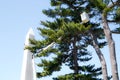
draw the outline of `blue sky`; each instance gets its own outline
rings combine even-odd
[[[49,6],[49,0],[43,0],[45,1],[37,0],[0,0],[0,35],[1,33],[0,43],[1,47],[0,48],[0,64],[1,62],[0,69],[1,75],[0,80],[20,80],[21,64],[22,64],[23,52],[25,37],[28,30],[31,26],[34,30],[36,35],[37,33],[38,35],[36,28],[40,26],[40,20],[45,20],[46,18],[41,12],[43,8],[48,8]]]
[[[0,69],[1,75],[0,80],[20,80],[21,67],[23,55],[24,43],[26,34],[29,28],[31,27],[34,29],[35,33],[35,34],[38,38],[38,32],[36,29],[36,28],[41,26],[40,24],[40,20],[47,20],[47,18],[46,16],[42,14],[42,10],[50,7],[49,2],[49,0],[42,0],[44,1],[38,0],[1,0],[0,3],[0,36],[1,34],[0,43],[0,64],[1,62]],[[117,54],[117,60],[120,61],[120,54],[119,49],[120,45],[119,40],[120,42],[120,37],[117,37],[120,35],[116,35],[115,34],[114,39],[116,39],[117,45],[116,44]],[[108,61],[109,61],[109,57],[108,55],[107,48],[104,48],[103,51],[105,54],[107,62]],[[97,65],[101,64],[95,60],[98,58],[94,58],[96,59],[93,59],[93,63],[97,63]],[[47,78],[45,79],[41,79],[44,80],[51,80]],[[110,66],[109,62],[108,64],[108,66]],[[117,65],[120,66],[120,63]],[[111,67],[107,68],[110,69],[110,68]],[[120,67],[119,70],[120,72]]]

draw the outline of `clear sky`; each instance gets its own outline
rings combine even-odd
[[[35,35],[38,36],[38,30],[37,32],[36,28],[42,25],[40,25],[40,20],[47,20],[47,17],[42,14],[42,10],[50,7],[49,2],[49,0],[14,0],[0,0],[0,36],[1,34],[0,43],[0,74],[1,72],[0,80],[20,80],[21,68],[22,61],[23,55],[24,43],[26,34],[30,27],[32,27],[35,32]],[[120,46],[120,42],[119,44],[120,39],[119,35],[116,35],[115,38],[117,42],[117,46],[116,44],[117,50],[117,60],[120,61],[120,54],[119,50]],[[104,48],[103,50],[104,54],[105,52],[106,60],[110,60],[109,59],[108,53],[106,48]],[[99,66],[99,62],[97,62],[96,57],[93,61],[93,63],[98,63]],[[50,80],[49,76],[48,78],[41,80]],[[120,62],[118,65],[118,66],[120,66]],[[110,66],[110,64],[107,65]],[[119,71],[120,69],[120,67],[119,67]]]
[[[32,27],[35,32],[35,34],[38,34],[36,28],[40,26],[40,20],[44,20],[47,18],[41,13],[42,9],[50,7],[49,6],[49,0],[0,0],[0,36],[1,34],[0,39],[0,80],[20,80],[21,67],[23,55],[23,51],[25,38],[26,34],[30,27]]]

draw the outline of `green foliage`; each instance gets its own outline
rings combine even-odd
[[[43,67],[44,71],[40,73],[37,73],[37,77],[43,77],[49,75],[50,75],[55,71],[59,71],[61,68],[61,64],[62,66],[61,61],[62,63],[61,58],[53,58],[53,61],[48,61],[44,59],[45,60],[41,60],[41,63],[37,65],[40,67]],[[63,57],[61,55],[57,55],[59,57]]]
[[[105,41],[106,42],[102,42],[98,44],[99,46],[99,48],[103,48],[106,44],[107,46],[107,42]]]
[[[115,33],[118,33],[119,35],[120,31],[120,27],[117,28],[111,32]]]
[[[118,23],[119,22],[120,24],[120,7],[118,7],[116,11],[116,13],[114,17],[114,20]]]
[[[113,9],[111,8],[106,8],[108,7],[104,8],[103,12],[104,16],[107,16],[108,12],[109,12]]]
[[[85,27],[85,26],[79,23],[71,22],[68,23],[63,26],[65,26],[64,29],[65,33],[66,31],[65,35],[71,35],[72,36],[84,33],[84,32],[89,30],[90,28],[90,26]],[[73,35],[73,33],[74,33],[74,34]]]
[[[62,4],[61,1],[59,1],[51,0],[51,6],[58,6]]]
[[[102,1],[104,0],[89,0],[89,2],[93,5],[91,6],[95,7],[101,11],[106,7],[106,4]]]
[[[54,18],[57,17],[55,18],[60,17],[67,17],[71,15],[72,15],[73,11],[73,10],[68,9],[70,8],[65,8],[57,7],[53,10],[54,9],[43,10],[43,13],[47,15],[49,17]]]
[[[116,14],[119,15],[120,15],[120,7],[116,10]]]
[[[102,80],[98,78],[96,79],[95,77],[101,74],[101,70],[100,72],[101,68],[94,69],[94,65],[90,65],[86,66],[83,66],[78,68],[83,69],[81,70],[85,72],[81,74],[74,74],[72,73],[64,75],[58,76],[57,78],[53,78],[53,80],[75,80],[75,76],[76,77],[81,80]]]

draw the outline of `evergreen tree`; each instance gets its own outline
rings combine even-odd
[[[86,30],[87,32],[90,27],[85,27],[84,25],[77,23],[64,21],[63,19],[57,19],[57,20],[53,22],[49,22],[49,26],[48,23],[44,22],[41,22],[45,25],[47,25],[47,27],[48,28],[42,28],[44,29],[39,28],[42,34],[46,39],[42,41],[30,41],[36,46],[32,48],[33,50],[36,49],[35,52],[38,50],[39,51],[40,46],[41,48],[41,49],[45,47],[49,44],[53,42],[54,42],[57,44],[52,47],[49,47],[49,48],[43,51],[44,50],[40,50],[40,53],[36,55],[38,56],[36,57],[43,57],[50,56],[50,54],[54,54],[56,56],[51,59],[53,60],[50,60],[42,59],[40,64],[38,64],[39,67],[43,67],[43,72],[39,73],[38,72],[38,77],[43,77],[49,75],[50,75],[55,71],[60,71],[62,64],[64,64],[70,68],[70,69],[74,71],[74,73],[71,73],[54,78],[54,80],[73,80],[87,80],[85,79],[92,80],[98,80],[100,79],[96,77],[101,74],[101,68],[94,68],[94,65],[88,64],[90,65],[81,65],[80,62],[85,62],[90,60],[91,59],[91,55],[87,50],[87,44],[89,41],[88,37],[87,36],[86,37],[84,33]],[[53,24],[55,24],[54,26],[53,28]],[[60,29],[57,28],[59,27]],[[58,38],[61,37],[60,39]],[[56,30],[55,28],[56,26]]]
[[[113,80],[119,80],[118,71],[116,58],[115,43],[112,37],[112,33],[118,33],[119,35],[119,27],[117,28],[118,27],[114,27],[115,30],[111,30],[109,26],[111,23],[111,22],[114,23],[119,24],[119,18],[120,18],[119,14],[120,10],[119,11],[120,5],[120,1],[118,0],[112,1],[114,0],[96,0],[98,4],[94,3],[93,2],[93,6],[95,6],[100,12],[98,13],[102,16],[101,17],[102,22],[105,35],[108,43],[110,56],[111,63],[111,67]],[[90,0],[92,1],[94,0]],[[101,5],[98,5],[99,4]]]
[[[107,76],[108,78],[106,63],[103,55],[101,51],[100,52],[100,48],[103,48],[106,44],[106,42],[99,43],[97,39],[104,39],[104,34],[105,32],[105,36],[111,38],[111,34],[107,36],[106,32],[106,30],[110,28],[105,29],[105,28],[110,26],[104,24],[103,30],[100,26],[100,24],[101,20],[105,20],[103,21],[104,23],[111,22],[119,22],[119,5],[118,7],[119,1],[114,2],[111,0],[51,0],[51,5],[54,8],[46,10],[43,10],[43,13],[49,17],[54,18],[53,22],[48,21],[44,22],[45,21],[40,22],[46,27],[44,28],[37,28],[41,31],[41,35],[46,39],[42,41],[37,41],[35,40],[30,42],[35,45],[31,50],[38,54],[36,55],[39,57],[48,56],[48,58],[50,54],[53,54],[57,56],[52,59],[54,60],[42,60],[40,64],[37,66],[43,67],[43,72],[39,73],[38,76],[39,77],[50,75],[55,71],[60,71],[62,64],[65,64],[69,66],[74,72],[75,73],[72,73],[60,76],[57,78],[53,78],[56,80],[70,80],[68,79],[75,80],[79,80],[79,78],[83,80],[86,80],[86,76],[87,76],[87,80],[96,80],[97,78],[96,76],[100,74],[98,69],[91,69],[94,68],[93,65],[80,66],[79,62],[89,61],[91,58],[88,51],[87,50],[87,46],[91,44],[94,48],[99,58],[101,63],[103,76],[104,80],[108,80]],[[81,23],[81,19],[80,14],[84,11],[85,11],[89,13],[90,17],[90,22],[83,24],[79,24]],[[114,78],[118,75],[117,69],[117,65],[112,65],[115,71],[116,72],[113,71],[112,75],[114,80],[118,80],[118,78]],[[54,46],[42,51],[43,50],[41,49],[52,43],[57,43]],[[113,20],[108,20],[107,15],[112,15],[108,13],[114,13],[114,17]],[[111,60],[115,61],[114,45],[113,43],[112,50],[114,55],[111,56],[114,56]],[[116,33],[120,32],[118,27],[117,29],[112,31],[108,30],[108,31]],[[113,40],[108,39],[107,41],[110,45],[109,41]],[[96,20],[98,21],[91,21],[92,19]],[[110,7],[106,5],[111,4]],[[100,16],[103,14],[103,17]],[[104,28],[104,32],[103,31]]]

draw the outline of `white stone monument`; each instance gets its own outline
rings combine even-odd
[[[35,70],[34,59],[33,54],[30,50],[26,49],[24,50],[23,59],[22,69],[21,76],[21,80],[36,80],[36,74]],[[31,27],[26,36],[25,45],[26,46],[32,46],[30,43],[29,39],[34,39],[34,33],[32,29]]]

